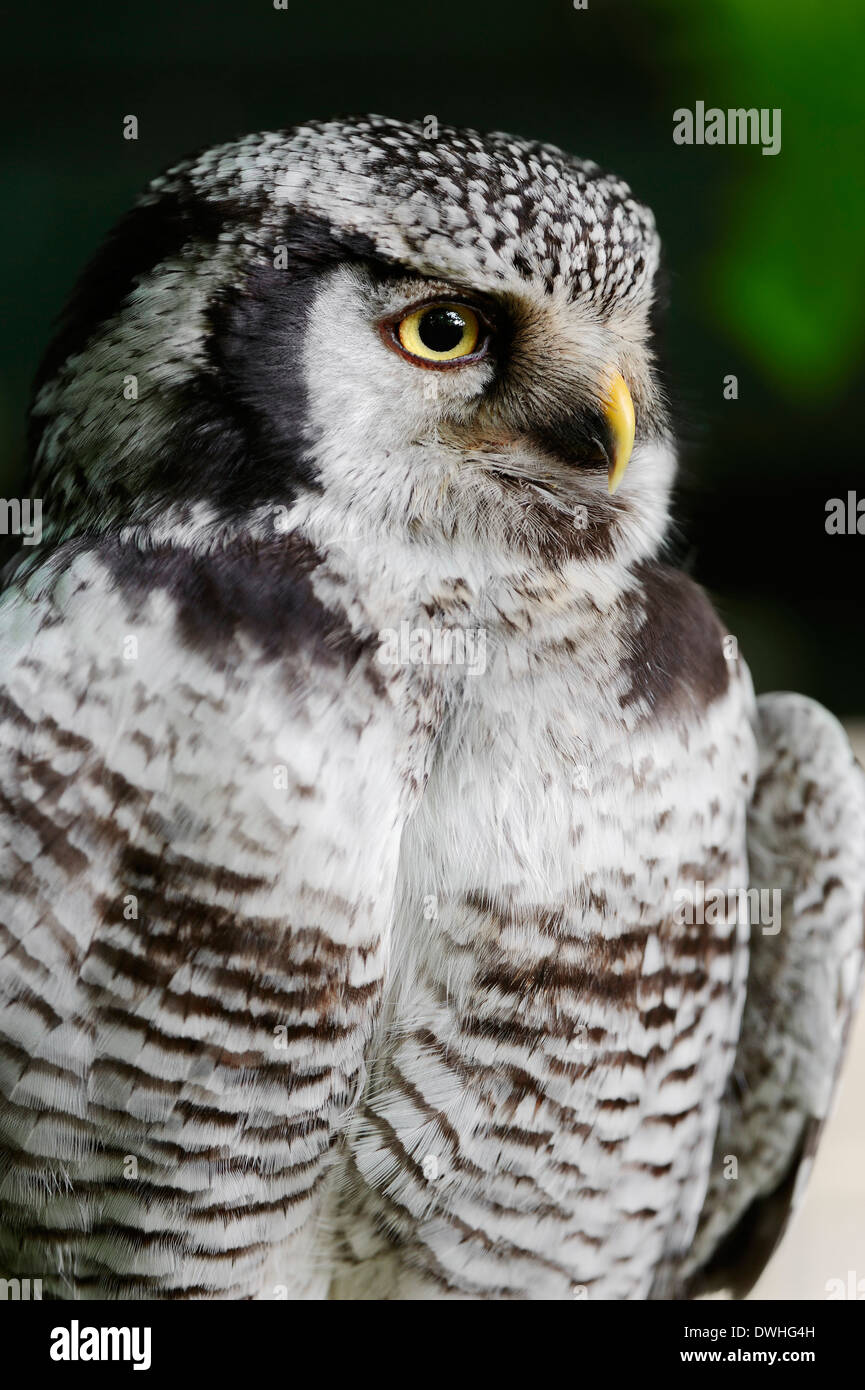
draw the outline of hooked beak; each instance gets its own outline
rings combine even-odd
[[[635,416],[633,403],[630,392],[621,374],[616,371],[612,376],[602,406],[603,413],[609,432],[609,446],[606,450],[608,462],[608,491],[611,496],[615,493],[625,473],[632,453],[635,435]]]

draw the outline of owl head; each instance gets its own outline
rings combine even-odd
[[[117,228],[81,278],[39,374],[31,417],[33,485],[44,499],[45,526],[57,536],[129,526],[203,545],[228,532],[261,534],[295,513],[324,532],[379,541],[390,535],[419,547],[442,542],[545,559],[638,559],[656,546],[666,524],[673,455],[649,345],[649,319],[659,247],[652,216],[619,180],[550,146],[509,137],[368,117],[302,126],[209,149],[156,179]]]

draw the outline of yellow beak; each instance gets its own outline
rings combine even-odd
[[[604,415],[607,422],[613,447],[609,461],[608,490],[610,495],[615,493],[625,473],[632,453],[635,435],[635,416],[633,402],[628,388],[621,373],[614,372],[603,405]]]

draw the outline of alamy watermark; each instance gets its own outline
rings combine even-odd
[[[846,499],[832,498],[825,503],[826,516],[825,529],[828,534],[865,534],[865,497],[859,499],[855,491],[849,490]]]
[[[26,1278],[22,1279],[16,1278],[0,1278],[0,1301],[42,1301],[42,1278]]]
[[[409,620],[403,620],[397,628],[382,629],[379,633],[379,662],[384,665],[425,665],[465,667],[469,675],[482,675],[486,668],[486,631],[482,628],[445,627],[434,625],[427,627],[413,627]]]
[[[763,935],[777,935],[781,927],[781,906],[782,894],[780,889],[710,889],[707,893],[704,881],[699,880],[694,883],[694,891],[682,889],[676,891],[673,919],[678,925],[736,925],[740,923],[761,924]]]
[[[42,498],[8,499],[0,498],[0,535],[22,536],[24,545],[39,545],[42,538]]]
[[[859,1277],[856,1270],[848,1270],[846,1280],[841,1278],[829,1278],[825,1284],[825,1296],[828,1301],[838,1300],[861,1301],[865,1300],[865,1278]]]
[[[781,150],[781,108],[741,108],[724,110],[712,107],[707,109],[703,101],[696,101],[695,110],[680,108],[673,112],[673,142],[680,145],[762,145],[762,155],[776,156]]]
[[[131,1362],[133,1371],[150,1369],[151,1363],[151,1327],[113,1326],[109,1327],[83,1326],[74,1318],[68,1327],[60,1325],[52,1329],[49,1356],[54,1361],[94,1361]]]

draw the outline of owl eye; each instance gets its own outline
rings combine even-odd
[[[465,304],[443,302],[423,305],[409,312],[395,324],[397,341],[405,353],[429,363],[450,363],[476,355],[482,334],[480,317]]]

